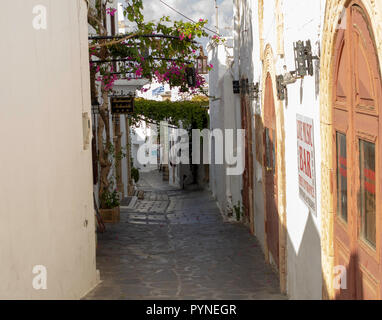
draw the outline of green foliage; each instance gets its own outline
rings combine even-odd
[[[101,208],[104,209],[112,209],[119,206],[120,204],[120,200],[118,194],[116,190],[112,191],[106,190],[101,196]]]
[[[131,175],[135,182],[136,183],[138,182],[140,177],[139,172],[139,170],[137,168],[133,167],[132,167],[131,171]]]
[[[124,158],[126,157],[126,148],[122,147],[121,146],[121,150],[118,152],[116,152],[114,144],[113,144],[110,142],[104,142],[104,148],[108,150],[108,154],[111,161],[114,161],[114,159],[118,161],[120,161]]]
[[[234,205],[233,208],[235,212],[236,216],[236,220],[239,221],[240,221],[242,216],[243,216],[244,209],[245,208],[241,206],[241,202],[239,200],[237,204],[238,205]]]
[[[193,101],[182,101],[178,102],[164,101],[157,101],[140,99],[136,99],[134,112],[132,116],[132,123],[135,124],[144,119],[149,119],[158,123],[158,124],[162,121],[166,121],[170,124],[177,126],[179,125],[179,121],[182,121],[184,128],[203,129],[207,127],[208,123],[208,108],[205,107],[209,104],[208,98],[207,100]]]

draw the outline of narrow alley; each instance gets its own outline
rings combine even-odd
[[[138,188],[145,191],[145,199],[137,201],[134,209],[121,208],[121,222],[115,225],[107,224],[107,232],[98,236],[97,266],[101,274],[101,282],[85,299],[186,299],[194,300],[211,299],[231,299],[235,300],[256,299],[286,299],[284,295],[280,294],[279,283],[276,275],[264,261],[264,257],[257,241],[241,224],[229,223],[224,222],[214,201],[208,192],[200,191],[186,191],[174,189],[163,182],[157,170],[149,173],[143,173]]]

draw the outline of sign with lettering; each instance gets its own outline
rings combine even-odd
[[[313,119],[302,116],[297,114],[297,145],[298,167],[298,171],[299,193],[300,197],[314,214],[316,214],[316,202],[317,198],[316,191],[315,151],[314,138],[314,126]]]
[[[112,114],[125,114],[132,113],[134,109],[134,97],[128,96],[121,96],[123,97],[113,96],[115,97],[111,97],[111,110]]]

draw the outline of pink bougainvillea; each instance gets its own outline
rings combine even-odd
[[[113,8],[107,8],[106,11],[106,13],[110,15],[111,16],[115,16],[115,14],[117,11],[117,9]]]

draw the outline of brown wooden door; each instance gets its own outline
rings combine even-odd
[[[380,299],[382,274],[381,261],[381,219],[382,215],[381,198],[382,162],[380,157],[382,153],[381,133],[382,127],[379,122],[379,115],[382,110],[381,105],[381,81],[377,53],[368,18],[361,4],[357,1],[352,1],[346,9],[346,28],[344,22],[337,34],[335,52],[335,71],[333,88],[334,152],[334,162],[336,170],[334,185],[335,204],[334,233],[335,266],[345,266],[347,270],[347,288],[338,288],[335,296],[339,299]]]
[[[264,113],[264,159],[265,181],[265,191],[266,223],[265,221],[268,248],[277,266],[279,266],[279,226],[277,190],[277,148],[276,127],[275,108],[272,83],[269,73],[266,80],[265,94]]]

